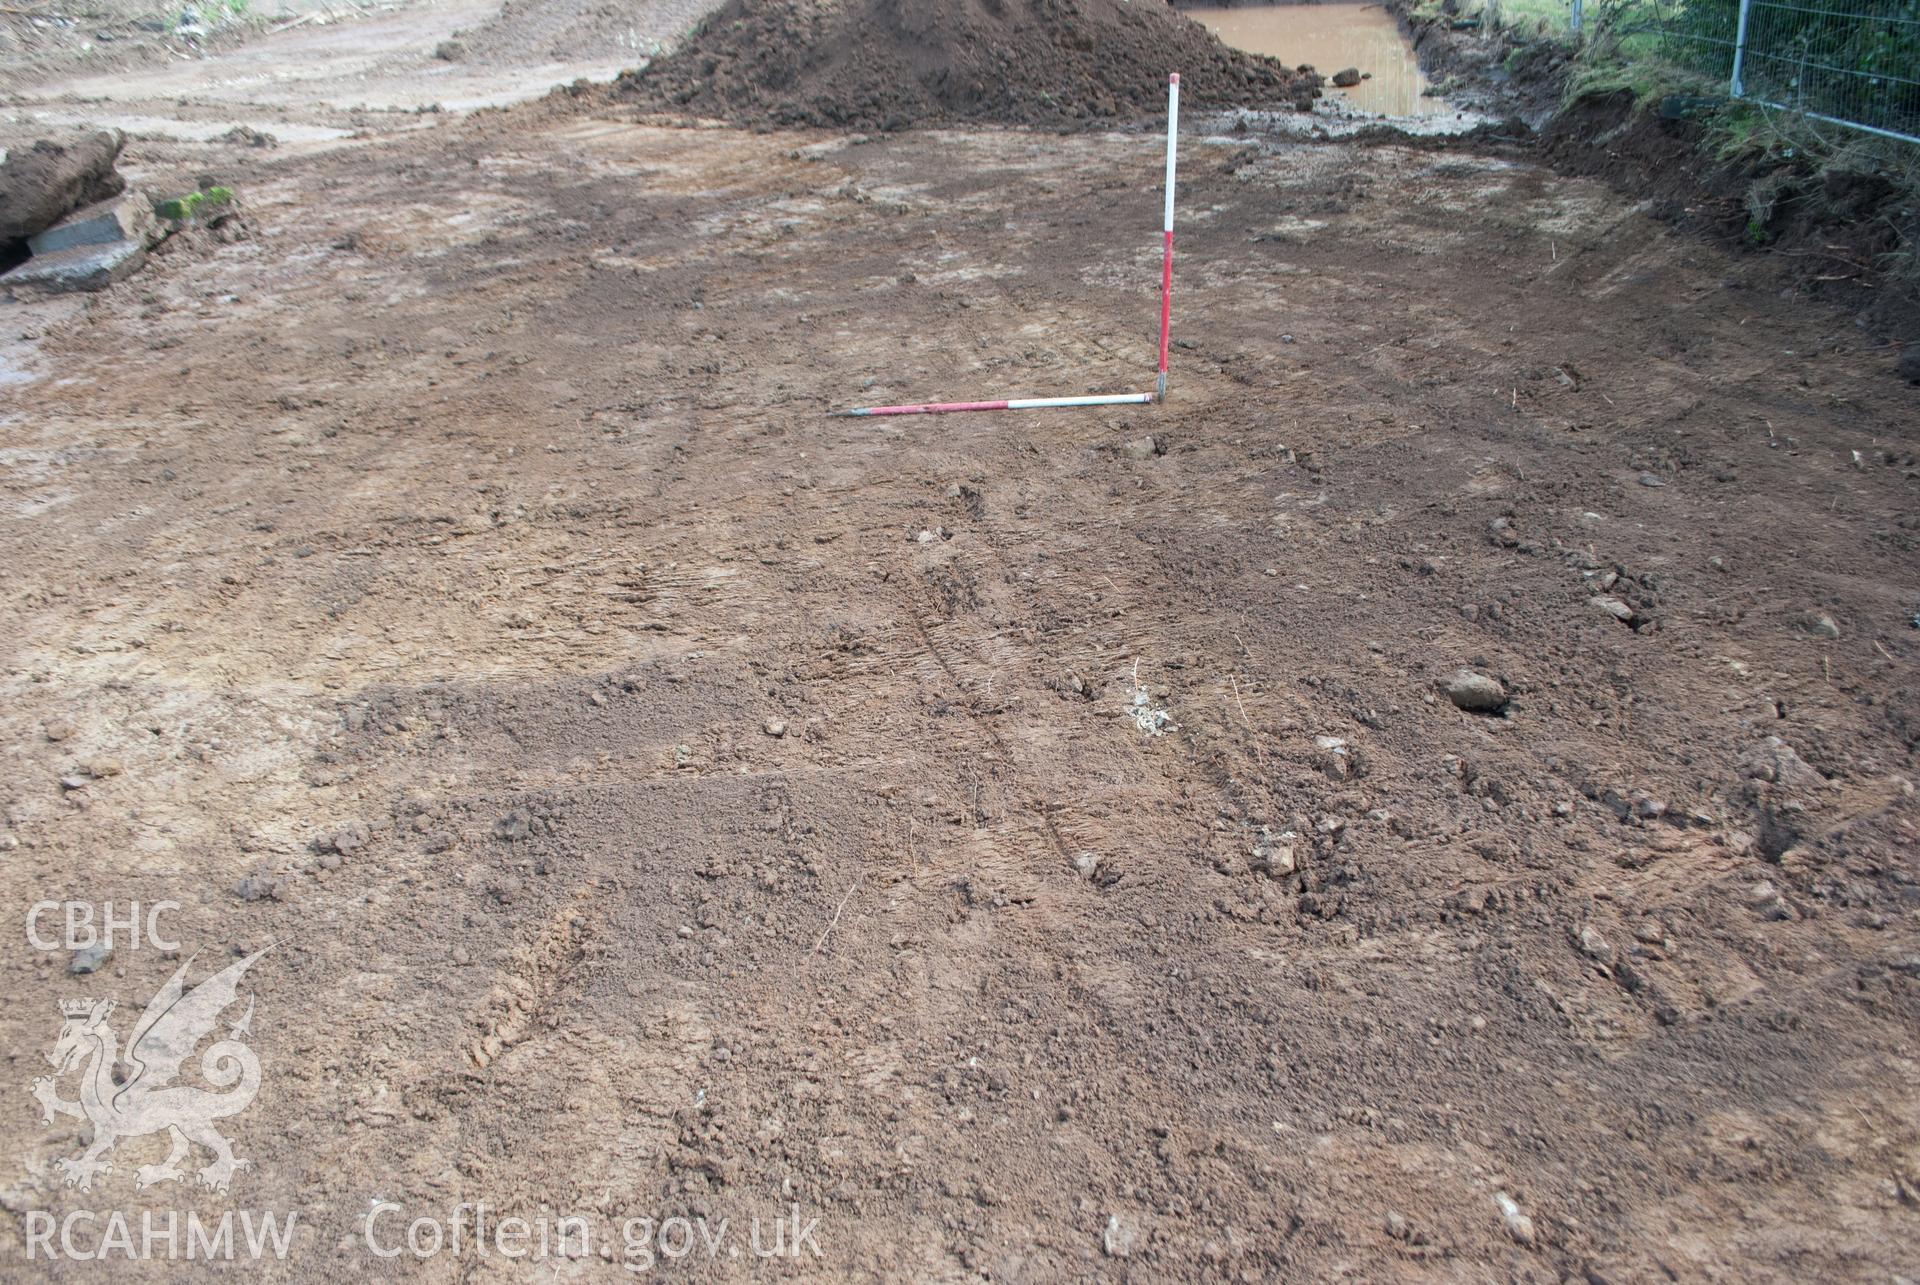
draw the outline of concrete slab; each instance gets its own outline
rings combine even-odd
[[[21,290],[49,293],[101,290],[135,272],[144,264],[148,248],[142,240],[123,240],[101,245],[80,245],[33,257],[0,277],[0,289]]]
[[[158,221],[148,200],[137,191],[130,190],[76,211],[59,223],[28,239],[29,249],[34,256],[43,256],[83,245],[106,245],[118,241],[127,241],[150,245],[159,235]]]

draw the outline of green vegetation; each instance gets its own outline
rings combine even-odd
[[[1854,280],[1882,287],[1886,298],[1920,291],[1920,147],[1751,100],[1756,96],[1907,133],[1920,133],[1920,102],[1908,97],[1920,63],[1920,0],[1861,0],[1847,16],[1823,12],[1818,0],[1768,2],[1763,19],[1750,17],[1743,77],[1749,97],[1733,99],[1730,73],[1741,0],[1589,0],[1578,45],[1568,31],[1571,0],[1417,0],[1408,17],[1417,22],[1447,23],[1475,17],[1509,42],[1504,68],[1517,80],[1560,73],[1565,108],[1625,95],[1635,118],[1653,114],[1689,125],[1702,181],[1744,198],[1744,239],[1760,247],[1790,234],[1820,280]],[[1842,245],[1805,243],[1808,228],[1831,229]]]
[[[1792,213],[1809,214],[1821,222],[1845,223],[1863,216],[1852,205],[1863,191],[1893,194],[1870,218],[1885,220],[1894,251],[1880,255],[1870,267],[1882,280],[1909,289],[1920,284],[1920,251],[1916,251],[1916,211],[1920,211],[1920,147],[1746,100],[1730,99],[1725,67],[1703,66],[1699,59],[1670,56],[1675,46],[1655,32],[1627,30],[1603,25],[1582,51],[1564,85],[1564,101],[1569,108],[1585,100],[1630,93],[1634,111],[1686,116],[1699,126],[1702,163],[1714,162],[1745,174],[1746,240],[1757,247],[1774,241]]]
[[[253,11],[252,0],[201,0],[173,11],[169,22],[175,31],[199,25],[218,27],[238,23],[261,23],[268,20]]]
[[[216,185],[178,197],[156,202],[155,211],[164,218],[181,224],[197,218],[204,219],[215,217],[232,205],[234,195],[230,188]]]
[[[1568,0],[1476,0],[1479,11],[1492,10],[1492,16],[1488,21],[1510,30],[1540,35],[1547,35],[1567,32],[1571,18],[1571,5]]]
[[[1769,0],[1750,10],[1742,71],[1745,95],[1882,128],[1920,135],[1920,94],[1911,83],[1920,67],[1920,0],[1862,0],[1846,6]],[[1597,41],[1612,44],[1618,58],[1654,57],[1712,78],[1730,81],[1740,18],[1740,0],[1607,0],[1598,14]]]
[[[1484,28],[1498,28],[1526,36],[1546,36],[1563,35],[1568,31],[1571,17],[1571,0],[1459,0],[1450,16],[1437,0],[1422,0],[1422,4],[1413,11],[1413,17],[1430,17],[1435,19],[1462,18],[1478,19]]]
[[[1711,79],[1697,72],[1656,57],[1627,57],[1604,54],[1595,45],[1580,58],[1566,83],[1564,98],[1567,103],[1626,92],[1632,95],[1635,108],[1643,110],[1671,96],[1699,96],[1724,95],[1727,88],[1725,81]]]

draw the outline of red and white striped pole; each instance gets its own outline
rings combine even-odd
[[[1156,400],[1164,401],[1167,389],[1171,310],[1171,298],[1178,111],[1179,107],[1179,73],[1171,73],[1169,79],[1169,97],[1163,230],[1163,260],[1158,371]]]
[[[999,410],[1023,410],[1129,404],[1146,404],[1155,401],[1154,394],[1144,393],[1115,394],[959,402],[911,404],[859,408],[833,412],[837,415],[854,417],[910,415]]]

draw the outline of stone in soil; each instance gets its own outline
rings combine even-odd
[[[93,292],[104,289],[137,271],[145,263],[147,248],[138,241],[119,241],[101,245],[79,245],[49,254],[35,256],[0,277],[0,288],[45,293]]]
[[[1634,608],[1623,600],[1612,595],[1597,595],[1589,599],[1591,605],[1612,616],[1623,623],[1631,623],[1635,615]]]
[[[28,240],[32,256],[40,257],[81,246],[105,246],[120,242],[135,242],[152,245],[162,234],[150,203],[139,193],[130,190],[81,209]]]
[[[69,972],[75,975],[83,975],[92,974],[102,967],[112,953],[110,947],[99,943],[94,943],[74,951],[69,966]]]
[[[1461,669],[1445,685],[1446,694],[1455,706],[1465,711],[1484,713],[1496,713],[1505,708],[1510,699],[1502,684],[1496,679],[1469,669]]]

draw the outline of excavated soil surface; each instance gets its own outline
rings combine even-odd
[[[616,1264],[627,1218],[817,1216],[820,1253],[784,1270],[821,1279],[1313,1278],[1874,1279],[1918,1256],[1920,899],[1916,891],[1916,461],[1911,402],[1845,321],[1745,285],[1739,265],[1581,181],[1511,160],[1392,147],[1188,141],[1171,403],[1150,409],[883,421],[824,418],[845,403],[1139,388],[1153,367],[1160,149],[1154,137],[978,131],[847,138],[660,129],[526,111],[255,166],[243,191],[257,236],[236,245],[178,245],[104,296],[9,313],[0,558],[8,566],[4,898],[16,925],[39,899],[179,901],[166,924],[196,965],[277,943],[249,977],[264,1088],[226,1127],[246,1168],[228,1194],[133,1179],[165,1142],[128,1138],[91,1193],[61,1184],[87,1127],[44,1123],[27,1091],[75,993],[140,1005],[180,961],[125,947],[90,978],[17,939],[5,946],[4,1044],[14,1055],[0,1254],[22,1254],[20,1210],[298,1210],[300,1232],[267,1279],[391,1279],[363,1239],[375,1198],[444,1222],[457,1203],[586,1217]],[[1463,666],[1504,686],[1503,715],[1462,712],[1440,689]],[[502,1278],[470,1246],[404,1266],[421,1280]],[[775,1268],[722,1254],[683,1265],[714,1280]],[[1153,736],[1134,717],[1138,692],[1172,723]]]
[[[1159,3],[1105,0],[728,0],[669,56],[618,80],[613,97],[647,108],[755,125],[895,128],[939,122],[982,121],[1053,125],[1148,117],[1164,109],[1167,74],[1182,74],[1184,103],[1197,107],[1310,105],[1319,78],[1224,46],[1203,27]]]
[[[1876,1280],[1920,1262],[1919,464],[1912,395],[1860,327],[1612,191],[1513,154],[1221,136],[1198,114],[1183,141],[1171,400],[1159,407],[881,421],[826,417],[846,404],[1144,389],[1155,361],[1162,148],[1150,133],[965,129],[890,134],[661,128],[569,101],[478,115],[388,113],[324,149],[132,138],[121,162],[144,188],[182,191],[210,171],[240,192],[251,238],[173,237],[139,275],[100,294],[0,307],[0,915],[0,1278],[174,1281],[200,1264],[26,1260],[30,1219],[121,1216],[298,1215],[286,1257],[223,1272],[264,1281],[633,1280],[625,1265],[701,1280]],[[218,1125],[246,1165],[223,1194],[186,1179],[137,1185],[165,1135],[124,1137],[87,1191],[63,1180],[96,1128],[34,1100],[70,1000],[114,1001],[118,1036],[183,962],[194,979],[271,944],[246,978],[259,1096]],[[156,906],[176,952],[125,940],[88,975],[23,931],[36,902]],[[407,1222],[581,1217],[593,1248],[528,1264],[464,1246],[407,1254]],[[707,1220],[679,1259],[627,1237],[678,1217]],[[798,1259],[753,1256],[794,1212],[813,1231]],[[417,14],[407,67],[424,67],[451,16]],[[1446,694],[1464,668],[1505,707],[1469,713]]]

